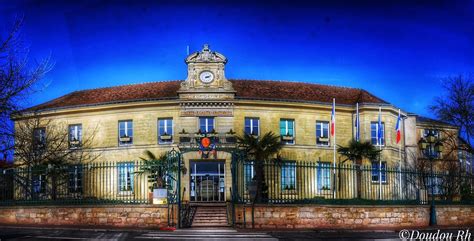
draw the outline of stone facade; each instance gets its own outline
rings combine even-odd
[[[320,228],[343,229],[368,228],[393,228],[426,227],[429,223],[429,206],[347,206],[325,205],[256,205],[254,214],[255,228]],[[474,225],[474,206],[437,206],[438,224],[444,226],[468,227]],[[236,222],[239,227],[243,227],[244,219],[244,206],[237,206],[236,211]],[[251,206],[245,206],[245,222],[247,228],[251,227]]]
[[[31,206],[9,207],[0,207],[0,224],[15,225],[60,225],[106,227],[132,227],[153,228],[164,227],[168,226],[168,210],[167,206],[135,205],[119,205],[115,206],[109,205],[107,206]]]
[[[290,229],[319,228],[344,229],[365,228],[387,228],[394,229],[424,227],[428,226],[429,220],[429,206],[348,206],[326,205],[255,205],[255,228],[286,228]],[[137,205],[119,205],[117,206],[40,206],[0,207],[0,225],[7,225],[66,225],[102,227],[129,227],[158,228],[167,226],[168,210],[166,206]],[[439,226],[462,227],[470,227],[474,225],[474,206],[437,206],[437,217]],[[244,219],[243,214],[244,206],[236,205],[236,227],[243,227]],[[251,227],[251,206],[245,206],[245,220],[247,229]]]

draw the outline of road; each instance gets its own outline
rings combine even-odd
[[[236,230],[228,228],[214,229],[184,229],[171,232],[163,231],[131,229],[125,230],[88,229],[60,228],[9,227],[0,227],[0,241],[11,240],[253,240],[257,241],[290,240],[323,240],[327,241],[346,240],[400,240],[399,236],[399,232],[387,230],[364,231],[362,230],[348,230],[344,231],[336,230],[304,230],[264,231],[242,230]]]

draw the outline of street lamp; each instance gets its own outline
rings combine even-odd
[[[438,157],[439,154],[443,152],[443,145],[433,133],[429,131],[429,133],[425,138],[421,138],[418,144],[420,149],[430,161],[431,183],[431,196],[430,211],[430,215],[429,226],[433,226],[437,224],[436,215],[435,203],[434,198],[434,180],[433,165],[434,159]]]

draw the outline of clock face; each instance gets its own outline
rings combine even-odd
[[[210,71],[209,71],[205,70],[207,71],[202,71],[199,76],[199,77],[201,81],[201,82],[206,83],[211,83],[214,79],[214,74]]]

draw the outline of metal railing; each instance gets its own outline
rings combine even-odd
[[[142,204],[151,203],[152,197],[151,182],[149,182],[150,174],[143,170],[145,165],[143,161],[132,161],[128,162],[111,162],[71,165],[64,165],[60,167],[43,166],[29,167],[20,167],[4,169],[0,169],[0,205],[41,204],[46,204],[51,203],[58,204],[62,203],[67,204]],[[172,203],[176,201],[172,194],[176,192],[170,189],[175,188],[175,180],[166,180],[168,187],[168,201]]]
[[[262,163],[260,168],[250,161],[234,162],[233,169],[233,182],[234,194],[233,199],[235,203],[253,203],[249,190],[249,185],[256,185],[252,178],[257,174],[257,168],[263,169],[264,177],[264,187],[259,201],[265,203],[311,203],[334,204],[427,204],[431,193],[431,188],[434,188],[436,201],[446,203],[463,203],[474,204],[473,196],[474,190],[474,179],[471,173],[438,171],[433,173],[400,168],[375,165],[366,166],[350,165],[339,165],[335,167],[329,162],[283,162],[279,163],[273,162]]]

